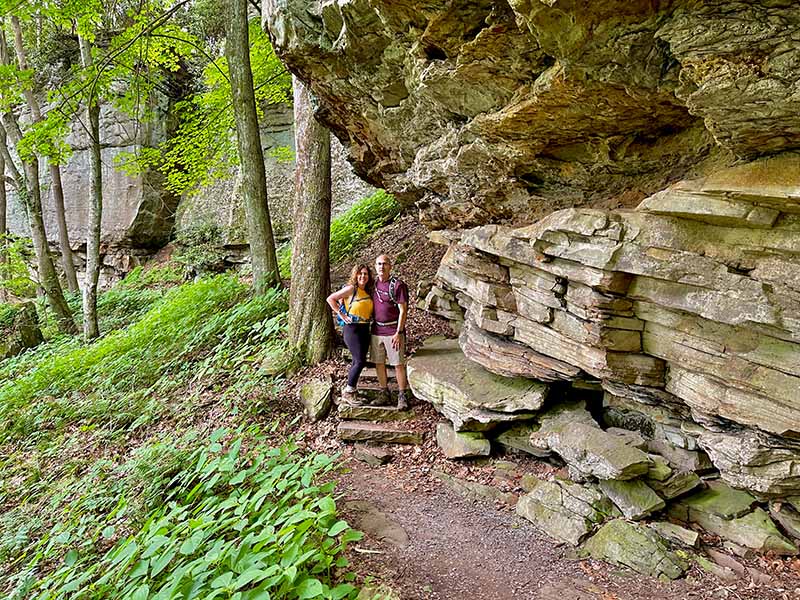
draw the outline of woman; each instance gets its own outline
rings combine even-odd
[[[371,331],[371,325],[373,314],[372,290],[374,281],[370,268],[365,264],[358,264],[352,270],[348,284],[338,291],[328,296],[327,302],[336,315],[344,321],[343,332],[345,344],[351,353],[353,362],[349,370],[347,384],[343,393],[343,399],[353,401],[356,397],[356,388],[360,374],[366,363],[367,352],[370,346]]]

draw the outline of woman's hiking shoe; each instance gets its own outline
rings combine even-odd
[[[356,389],[351,391],[346,389],[342,390],[341,399],[343,403],[352,406],[356,406],[360,404]]]

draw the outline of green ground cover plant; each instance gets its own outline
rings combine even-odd
[[[322,455],[301,455],[292,443],[273,448],[257,430],[233,436],[224,447],[221,442],[226,432],[219,429],[202,445],[181,460],[188,465],[170,478],[162,502],[145,516],[142,525],[119,537],[119,516],[126,508],[127,498],[121,494],[112,511],[86,528],[77,531],[67,529],[41,542],[38,551],[18,580],[17,596],[40,599],[119,598],[129,599],[162,598],[230,598],[235,600],[328,598],[333,600],[353,596],[357,589],[348,582],[333,584],[333,578],[348,565],[342,554],[348,543],[362,537],[337,516],[332,483],[314,484],[335,467],[334,459]],[[36,559],[55,554],[63,557],[57,569],[36,580]],[[117,540],[99,556],[95,548],[104,540]],[[246,438],[252,447],[247,453],[241,451]]]
[[[138,270],[100,298],[101,316],[106,324],[104,337],[86,345],[79,337],[57,336],[0,366],[0,598],[338,598],[355,596],[356,589],[346,581],[344,547],[358,535],[338,519],[330,482],[335,459],[302,452],[284,437],[290,419],[274,401],[285,371],[292,362],[284,344],[287,291],[275,289],[257,297],[234,275],[221,275],[178,285],[183,269],[169,265],[159,269]]]
[[[338,263],[358,248],[365,244],[369,235],[393,221],[400,213],[401,207],[394,197],[382,190],[378,190],[373,194],[360,200],[344,213],[331,221],[331,234],[329,255],[331,264]],[[279,265],[282,278],[289,278],[291,274],[291,247],[285,246],[279,254]]]

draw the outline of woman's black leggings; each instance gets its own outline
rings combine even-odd
[[[365,366],[371,337],[370,330],[370,326],[366,324],[345,324],[343,327],[343,334],[345,343],[352,355],[353,361],[348,374],[348,385],[354,388],[356,387],[361,372]]]

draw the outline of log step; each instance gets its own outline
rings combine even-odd
[[[413,412],[409,410],[401,411],[393,406],[378,407],[368,406],[356,406],[344,404],[338,405],[338,415],[340,419],[358,420],[365,421],[378,421],[382,422],[406,420],[412,418]]]
[[[366,441],[386,443],[411,444],[418,445],[422,443],[422,437],[421,433],[405,430],[392,428],[384,424],[380,424],[364,422],[347,421],[340,423],[337,429],[339,439],[346,441]]]

